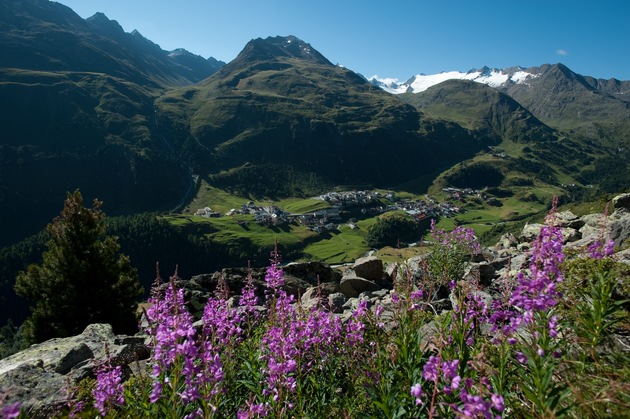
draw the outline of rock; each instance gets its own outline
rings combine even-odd
[[[115,336],[110,325],[102,324],[88,325],[82,334],[66,338],[56,338],[30,347],[20,352],[0,360],[0,386],[7,395],[6,403],[21,402],[27,417],[48,417],[67,401],[69,394],[66,390],[68,386],[74,386],[82,379],[93,375],[93,368],[110,358],[112,363],[125,367],[136,360],[148,358],[149,352],[144,343],[144,337],[134,336]]]
[[[607,224],[607,219],[604,215],[600,214],[589,214],[580,218],[585,224],[578,230],[582,235],[582,239],[586,239],[591,241],[599,240],[603,235],[605,231]]]
[[[581,233],[579,233],[579,231],[574,228],[568,227],[566,227],[561,230],[562,231],[563,241],[565,244],[567,243],[576,241],[581,239],[582,237]]]
[[[62,407],[67,404],[70,395],[66,389],[67,385],[66,376],[44,369],[39,365],[28,363],[24,363],[0,375],[0,386],[5,398],[4,402],[8,404],[20,401],[24,417],[33,418],[46,418],[51,417]]]
[[[230,296],[238,296],[247,284],[250,275],[257,297],[263,297],[266,287],[265,277],[267,268],[225,268],[218,272],[193,276],[189,281],[184,280],[178,281],[176,285],[184,288],[184,294],[188,309],[196,320],[200,318],[209,297],[211,297],[218,286],[219,282],[223,281],[227,287]],[[283,290],[297,298],[304,294],[311,287],[321,285],[322,294],[327,295],[332,292],[338,292],[341,274],[322,262],[306,262],[304,263],[292,263],[282,268],[284,277]]]
[[[616,261],[630,265],[630,248],[621,251],[615,254],[614,257]]]
[[[583,237],[580,240],[571,247],[587,247],[594,242],[601,241],[613,240],[616,247],[621,247],[630,237],[630,211],[624,210],[616,211],[608,217],[601,214],[590,214],[580,218],[584,221],[584,225],[579,231]]]
[[[465,277],[471,277],[471,279],[478,279],[480,284],[485,285],[490,285],[495,275],[496,269],[486,261],[470,265],[469,273]]]
[[[630,210],[630,193],[625,193],[614,197],[612,201],[613,207],[615,211],[619,210],[623,210],[627,211]]]
[[[630,238],[630,211],[615,211],[608,219],[609,224],[607,231],[608,232],[607,239],[613,240],[615,242],[615,246],[620,247]]]
[[[84,343],[81,342],[77,345],[64,354],[58,362],[54,369],[54,372],[64,375],[68,373],[73,367],[84,361],[88,359],[93,358],[94,355],[90,348]]]
[[[333,313],[343,313],[343,307],[347,300],[346,296],[342,293],[338,292],[339,293],[333,293],[328,296],[329,307]]]
[[[383,262],[379,259],[373,256],[368,256],[356,260],[352,267],[357,277],[364,278],[371,281],[382,281],[384,272],[383,267]]]
[[[286,278],[289,276],[295,277],[303,280],[314,286],[315,286],[319,283],[339,283],[341,278],[341,274],[322,262],[305,262],[303,263],[292,263],[283,267],[283,272]]]
[[[341,279],[340,286],[340,292],[344,294],[348,298],[358,297],[361,292],[368,291],[375,291],[381,289],[381,288],[376,282],[368,280],[364,278],[356,276],[345,276]]]
[[[362,301],[366,301],[367,303],[367,307],[368,309],[372,307],[372,302],[369,300],[363,300],[357,297],[352,297],[354,298],[348,298],[346,302],[345,302],[343,306],[344,310],[344,314],[347,312],[349,312],[350,317],[354,311],[358,308],[360,302]]]
[[[535,223],[526,223],[522,231],[519,236],[520,242],[532,242],[537,238],[540,233],[543,224]]]
[[[305,310],[309,310],[313,308],[322,305],[325,301],[326,305],[328,301],[326,297],[321,294],[317,287],[309,287],[302,295],[300,301],[302,306]]]
[[[566,210],[568,211],[564,211],[554,214],[554,225],[562,227],[570,228],[578,230],[584,225],[584,221],[579,218],[574,214],[570,211]]]
[[[542,224],[531,224],[527,223],[524,227],[522,232],[520,236],[521,242],[532,243],[538,237],[543,226]],[[571,242],[576,241],[582,238],[582,234],[577,230],[571,227],[561,227],[561,231],[563,239],[563,243]],[[579,223],[575,223],[572,225],[579,225]],[[522,250],[524,249],[520,249],[517,245],[517,249]]]
[[[430,257],[430,253],[412,257],[407,261],[406,268],[413,279],[417,279],[420,280],[427,276],[427,261]],[[407,278],[398,278],[398,280],[405,279]]]
[[[385,270],[386,275],[390,278],[395,278],[398,274],[398,270],[402,269],[402,265],[400,265],[397,263],[390,263],[386,265]]]
[[[287,294],[292,295],[298,299],[308,288],[312,286],[310,283],[300,278],[289,276],[284,276],[284,284],[282,287],[286,292]]]
[[[505,249],[516,248],[518,241],[516,237],[511,233],[504,233],[500,238],[495,246],[497,250],[501,250]]]
[[[497,256],[497,252],[489,248],[482,248],[477,254],[473,256],[472,261],[477,263],[482,262],[488,262],[494,260]]]
[[[510,257],[505,256],[507,257],[498,257],[488,263],[495,269],[495,271],[505,268],[508,265],[510,261]]]

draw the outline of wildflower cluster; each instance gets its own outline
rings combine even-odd
[[[430,234],[434,243],[434,247],[429,260],[429,268],[435,282],[440,285],[444,285],[448,284],[451,288],[463,276],[465,267],[471,256],[479,253],[480,246],[473,230],[471,229],[459,226],[450,232],[437,228],[434,220],[432,220]]]
[[[109,361],[100,367],[97,372],[97,382],[93,391],[95,407],[104,417],[110,409],[118,406],[122,406],[126,403],[123,396],[124,392],[122,385],[122,370],[121,366],[112,367]]]
[[[324,304],[307,310],[284,289],[284,277],[276,251],[266,272],[265,299],[258,299],[251,277],[238,298],[233,298],[222,284],[206,304],[201,322],[195,324],[184,303],[183,292],[175,287],[176,278],[153,294],[146,313],[148,326],[144,329],[153,339],[152,371],[146,381],[136,381],[147,390],[132,390],[122,383],[121,368],[107,364],[99,369],[94,392],[94,406],[103,415],[185,417],[236,417],[240,419],[264,417],[351,417],[355,416],[432,418],[439,417],[494,418],[509,416],[560,417],[581,403],[579,397],[572,396],[566,377],[574,377],[575,365],[591,369],[604,364],[595,351],[623,317],[623,301],[614,301],[615,278],[609,271],[612,243],[600,241],[588,248],[588,259],[598,267],[581,294],[579,303],[567,304],[561,291],[566,275],[562,231],[552,223],[543,227],[533,246],[526,269],[505,280],[504,295],[493,295],[480,289],[474,278],[463,278],[465,266],[480,248],[471,230],[459,228],[447,233],[432,226],[433,247],[422,279],[410,275],[396,279],[387,299],[359,298],[353,315],[333,315]],[[565,321],[570,304],[576,324]],[[568,361],[579,347],[589,350]]]
[[[460,415],[473,418],[481,417],[486,418],[495,418],[500,417],[504,409],[504,401],[502,396],[492,391],[492,387],[487,378],[481,379],[481,383],[475,384],[472,378],[463,378],[459,374],[461,367],[459,358],[444,362],[439,355],[431,355],[424,365],[422,373],[423,381],[411,386],[410,393],[415,399],[415,405],[431,404],[428,407],[429,415],[434,415],[439,412],[441,417],[447,415],[450,410],[452,415]],[[423,385],[428,388],[428,392],[423,391]],[[438,403],[438,399],[445,400]]]

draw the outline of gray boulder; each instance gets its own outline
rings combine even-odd
[[[347,300],[346,296],[342,293],[338,292],[338,293],[329,294],[328,299],[329,307],[333,313],[343,313],[343,307]]]
[[[384,272],[383,265],[383,261],[373,256],[369,256],[357,259],[351,268],[353,269],[357,277],[364,278],[371,281],[382,281]]]
[[[94,376],[94,368],[109,359],[112,364],[126,366],[136,360],[149,358],[149,351],[144,345],[144,337],[126,336],[115,336],[110,325],[104,324],[92,324],[87,327],[82,334],[73,337],[52,339],[0,360],[0,393],[5,395],[7,403],[21,402],[23,410],[29,418],[49,417],[61,406],[67,403],[73,387],[83,378]]]
[[[630,211],[630,193],[625,193],[614,197],[612,201],[613,207],[615,211],[620,210]]]
[[[291,263],[283,267],[283,271],[285,278],[290,277],[295,277],[303,280],[314,286],[320,283],[339,283],[341,278],[341,274],[322,262],[305,262],[301,263]]]
[[[554,225],[562,227],[570,228],[578,230],[580,228],[584,225],[584,221],[583,221],[569,210],[565,211],[559,212],[553,215]]]
[[[616,211],[608,217],[609,224],[608,229],[608,239],[615,241],[615,246],[621,247],[630,237],[630,211],[625,210],[621,211]]]
[[[375,282],[358,276],[351,275],[349,276],[344,276],[341,281],[340,286],[340,292],[344,294],[348,298],[354,298],[359,296],[362,292],[367,291],[375,291],[383,288]]]

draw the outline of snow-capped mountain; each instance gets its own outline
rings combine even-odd
[[[507,69],[500,69],[484,67],[480,69],[473,69],[467,72],[453,71],[430,75],[422,74],[415,75],[401,84],[398,79],[386,78],[380,78],[376,75],[368,79],[370,83],[394,94],[399,94],[408,92],[415,93],[421,92],[426,90],[430,87],[451,79],[470,80],[488,85],[492,87],[505,87],[511,84],[528,84],[532,79],[537,78],[540,74],[537,68],[527,69],[520,67],[515,67]]]

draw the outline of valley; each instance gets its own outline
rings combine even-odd
[[[419,77],[397,87],[366,78],[332,62],[308,43],[293,35],[251,39],[229,64],[182,50],[165,51],[136,31],[127,34],[117,22],[100,13],[84,20],[66,6],[44,0],[11,0],[0,5],[0,122],[4,132],[0,139],[1,301],[17,301],[12,289],[16,273],[39,258],[45,242],[42,230],[58,214],[66,192],[80,190],[87,202],[98,197],[110,220],[110,233],[120,236],[122,251],[131,256],[147,290],[154,276],[156,260],[171,268],[180,264],[182,276],[192,276],[226,266],[264,265],[276,240],[286,260],[308,259],[344,264],[374,249],[386,259],[417,250],[402,245],[421,241],[427,226],[411,224],[413,216],[384,196],[391,191],[401,200],[431,202],[461,208],[461,212],[448,215],[434,211],[440,227],[468,226],[485,242],[530,220],[541,218],[556,195],[562,205],[573,206],[599,201],[630,188],[630,81],[603,80],[577,74],[562,64],[545,64],[534,68],[483,69],[469,73]],[[294,220],[280,225],[259,225],[252,214],[224,215],[251,201],[260,207],[276,206],[289,214],[304,214],[337,206],[311,197],[353,191],[379,191],[383,211],[345,214],[330,229]],[[400,222],[416,236],[374,246],[368,234]],[[222,216],[208,219],[194,214],[206,207]],[[481,192],[463,195],[467,188]]]

